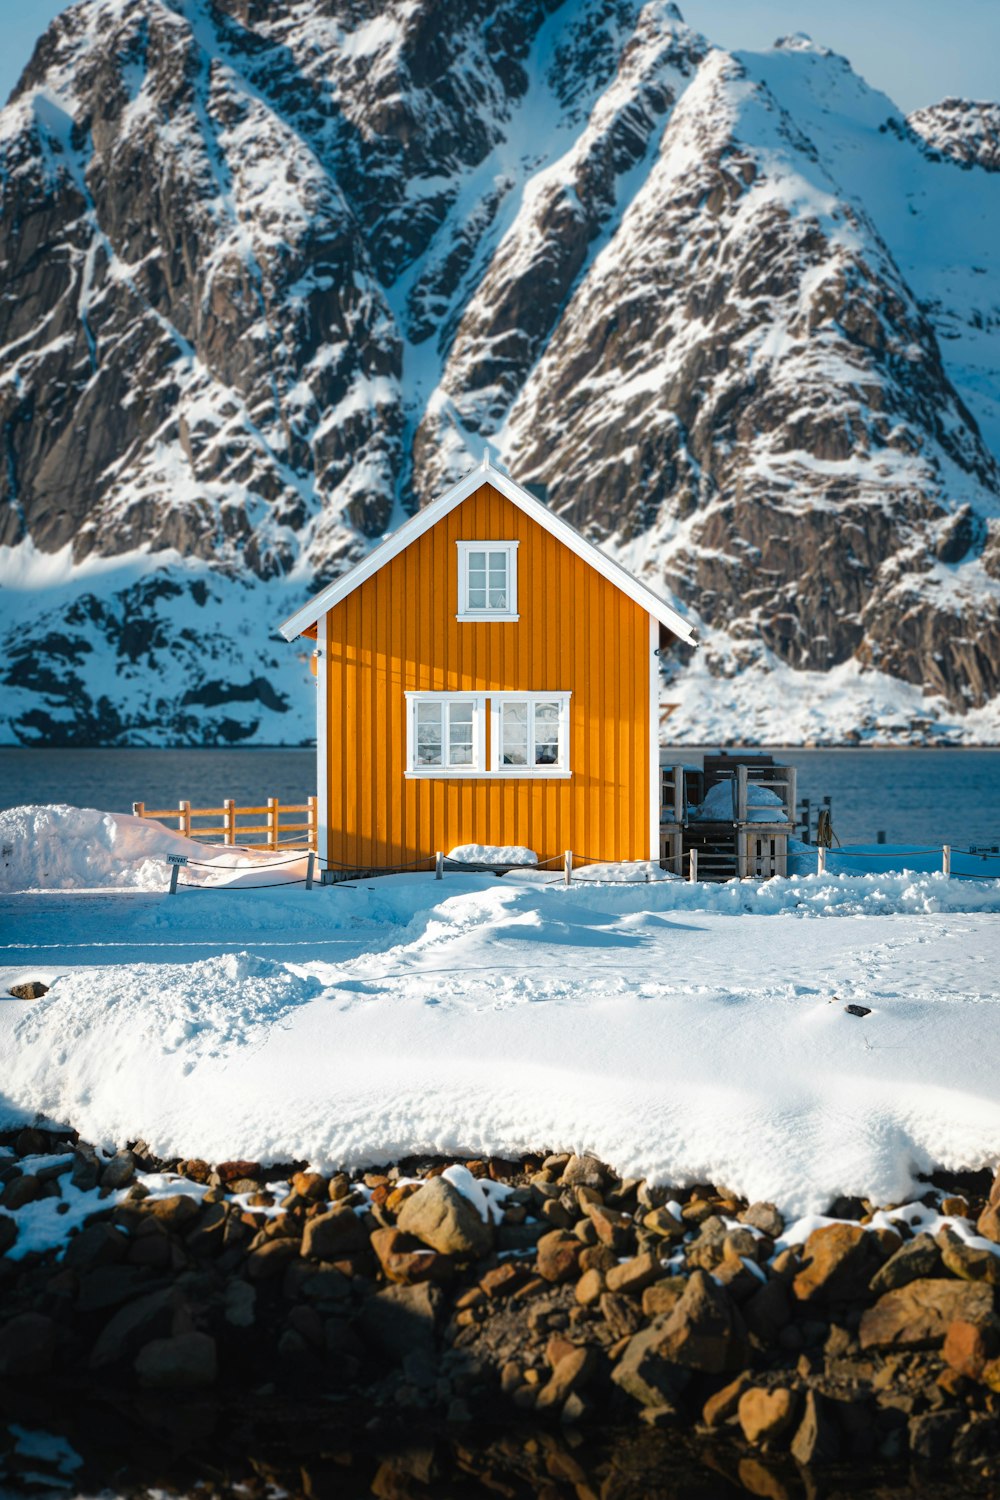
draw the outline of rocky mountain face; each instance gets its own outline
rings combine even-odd
[[[760,54],[727,54],[689,28],[666,0],[86,0],[63,13],[45,34],[0,121],[0,617],[7,740],[39,742],[298,742],[310,736],[312,709],[306,660],[275,640],[276,622],[488,451],[520,480],[544,485],[550,504],[688,610],[705,644],[667,663],[676,738],[1000,737],[1000,203],[996,108],[948,100],[907,120],[841,58],[797,35]],[[809,709],[790,721],[789,694]]]
[[[938,104],[919,110],[910,115],[908,122],[934,152],[953,159],[967,166],[978,165],[992,172],[1000,171],[1000,102],[969,101],[950,97]]]

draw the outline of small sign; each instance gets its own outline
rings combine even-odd
[[[165,858],[168,865],[179,866],[187,866],[189,857],[180,855],[169,855]]]
[[[974,845],[969,847],[969,854],[984,856],[1000,854],[1000,846],[996,845],[988,846],[978,846]]]

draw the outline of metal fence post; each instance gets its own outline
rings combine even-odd
[[[179,832],[185,836],[190,836],[191,820],[190,802],[185,800],[181,800],[178,805],[179,811]]]
[[[307,872],[305,882],[306,891],[313,889],[315,855],[313,851],[310,851],[307,859]]]
[[[566,850],[564,853],[564,883],[569,886],[572,880],[573,858],[572,850]]]
[[[178,886],[179,865],[173,864],[170,871],[169,895],[176,894]]]
[[[696,883],[698,879],[698,858],[696,849],[692,848],[689,853],[689,882]]]
[[[435,878],[440,881],[443,877],[443,868],[444,858],[442,850],[435,853]]]
[[[942,871],[945,875],[950,877],[951,873],[951,846],[945,844],[942,848]]]

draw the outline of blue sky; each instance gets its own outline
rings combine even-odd
[[[945,5],[939,0],[679,0],[686,19],[719,45],[731,48],[765,48],[779,35],[800,29],[846,56],[871,85],[885,90],[905,112],[952,94],[981,99],[996,99],[1000,93],[1000,0],[954,0]],[[30,55],[38,35],[65,4],[65,0],[0,0],[0,98],[6,99]]]

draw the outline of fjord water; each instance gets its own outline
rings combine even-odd
[[[890,844],[951,845],[957,849],[1000,843],[1000,749],[876,749],[774,750],[775,760],[798,767],[798,797],[811,799],[814,810],[827,795],[831,798],[834,830],[843,844],[873,842],[881,830]],[[169,808],[184,798],[194,806],[219,806],[227,796],[240,805],[258,805],[271,795],[285,802],[300,802],[316,790],[315,751],[309,748],[180,749],[49,749],[0,747],[0,807],[61,802],[127,813],[136,800],[151,808]],[[701,750],[686,747],[662,752],[666,762],[700,762]]]

